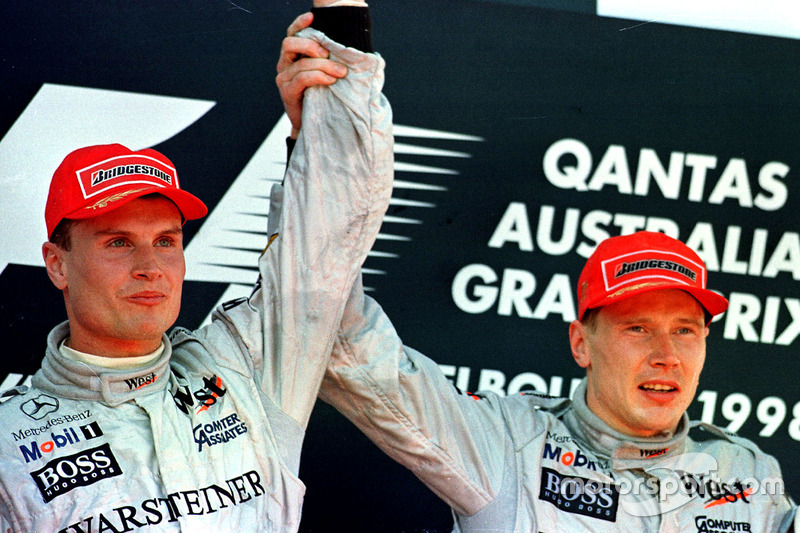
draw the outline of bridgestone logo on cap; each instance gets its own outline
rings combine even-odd
[[[705,287],[705,271],[704,266],[680,254],[658,250],[642,250],[621,255],[602,262],[602,273],[606,292],[613,291],[621,287],[635,283],[648,282],[652,283],[667,282],[677,282],[688,286]]]
[[[682,274],[695,283],[698,275],[693,271],[676,262],[654,259],[649,260],[644,260],[631,263],[625,262],[617,266],[617,270],[615,274],[615,278],[639,271],[649,269],[655,269],[670,270]]]
[[[94,187],[103,182],[116,177],[125,176],[131,176],[139,174],[151,175],[160,179],[168,184],[172,184],[172,177],[168,174],[154,167],[146,165],[120,165],[107,170],[100,169],[92,174],[91,179],[91,185]]]
[[[179,188],[176,170],[155,158],[139,154],[114,157],[79,170],[75,172],[84,198],[88,199],[96,195],[107,192],[111,189],[123,186],[138,184],[145,184],[158,187],[175,189]]]

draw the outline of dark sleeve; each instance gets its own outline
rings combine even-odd
[[[286,148],[287,150],[286,155],[287,167],[288,169],[288,164],[297,141],[294,139],[290,137],[286,137]]]
[[[311,27],[320,31],[333,40],[345,46],[353,48],[366,53],[373,53],[371,34],[371,21],[368,7],[341,6],[326,8],[312,8],[314,18]],[[286,140],[287,154],[287,167],[297,140],[287,136]]]
[[[368,7],[342,6],[326,8],[311,8],[314,18],[311,27],[320,31],[333,40],[345,46],[367,53],[373,52],[371,36],[371,23]]]

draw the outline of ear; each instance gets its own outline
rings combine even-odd
[[[42,246],[42,253],[45,265],[48,275],[52,282],[58,289],[63,290],[67,288],[66,266],[64,260],[65,251],[56,245],[50,242],[45,242]]]
[[[588,368],[591,363],[591,351],[589,347],[589,333],[586,327],[580,322],[576,320],[570,324],[569,335],[570,345],[573,357],[577,364],[582,368]]]

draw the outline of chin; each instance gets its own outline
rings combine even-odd
[[[129,330],[130,334],[130,340],[141,341],[145,341],[153,339],[157,337],[160,339],[165,332],[170,328],[165,322],[160,321],[155,323],[138,323],[133,329]]]
[[[665,420],[650,416],[644,421],[647,425],[647,431],[652,435],[656,435],[661,433],[674,431],[680,421],[680,417],[675,419]]]

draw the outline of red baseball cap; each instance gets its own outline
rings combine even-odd
[[[690,248],[681,242],[662,233],[641,231],[630,235],[609,238],[600,243],[585,265],[578,281],[578,319],[581,320],[588,309],[598,308],[647,291],[666,289],[681,289],[692,295],[712,317],[723,312],[728,308],[728,300],[707,288],[707,269],[701,258]]]
[[[110,144],[80,148],[68,154],[56,170],[51,181],[45,212],[45,219],[49,239],[58,224],[64,219],[84,219],[94,217],[117,208],[143,195],[158,193],[173,201],[185,220],[201,218],[207,213],[207,208],[201,200],[180,188],[177,173],[171,161],[162,154],[152,149],[133,151],[119,144]]]

